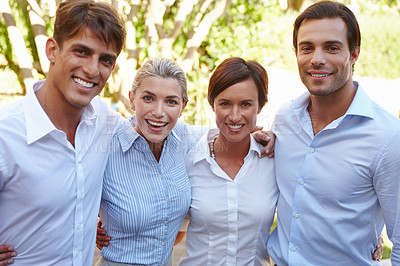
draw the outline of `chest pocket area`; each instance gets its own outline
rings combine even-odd
[[[171,168],[168,174],[170,174],[178,190],[184,192],[190,190],[190,184],[187,173],[186,169],[186,165],[185,162],[180,162],[175,166]]]

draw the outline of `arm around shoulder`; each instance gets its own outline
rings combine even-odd
[[[14,250],[13,246],[7,245],[0,245],[0,266],[9,265],[13,263],[13,256],[14,258],[17,254]]]

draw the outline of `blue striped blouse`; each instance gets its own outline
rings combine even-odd
[[[193,135],[187,132],[188,126],[183,123],[178,123],[174,130],[170,133],[165,142],[160,160],[157,162],[144,138],[137,133],[131,125],[115,135],[112,141],[110,153],[105,173],[100,212],[101,219],[108,235],[112,238],[108,247],[104,247],[101,253],[104,258],[112,261],[135,264],[156,265],[162,265],[168,260],[172,252],[173,244],[183,219],[189,208],[191,197],[191,191],[186,169],[186,156],[187,152],[195,142]]]

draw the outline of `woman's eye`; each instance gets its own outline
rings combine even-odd
[[[168,100],[168,104],[173,105],[178,104],[178,102],[174,100]]]
[[[152,99],[152,97],[150,96],[145,96],[142,98],[146,101],[151,101]]]

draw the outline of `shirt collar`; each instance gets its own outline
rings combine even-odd
[[[219,133],[218,129],[214,128],[208,131],[207,134],[203,135],[198,144],[193,148],[189,151],[194,153],[193,158],[193,162],[194,164],[202,160],[206,160],[209,161],[211,157],[210,156],[209,143],[213,141],[215,137],[217,137]],[[261,154],[262,145],[256,142],[252,135],[250,133],[250,142],[249,155],[252,151],[256,152],[260,158]]]
[[[26,122],[27,134],[27,143],[28,145],[40,139],[51,132],[58,130],[51,121],[43,109],[38,100],[35,93],[42,87],[46,80],[42,80],[37,82],[33,86],[33,88],[29,90],[24,98],[23,102],[25,118]],[[97,123],[97,115],[91,103],[85,108],[81,121],[85,123],[89,126],[95,126]]]
[[[346,115],[351,115],[362,116],[367,117],[372,119],[374,118],[373,105],[372,101],[358,82],[354,82],[354,86],[357,87],[357,91],[353,100],[351,104],[346,113]]]
[[[131,147],[134,143],[140,139],[146,140],[134,129],[134,127],[136,123],[135,118],[133,115],[130,119],[125,122],[117,134],[119,142],[120,142],[122,150],[124,153],[131,148]],[[181,145],[182,141],[173,129],[169,135],[168,135],[166,140],[172,142],[172,148],[177,149],[179,149],[180,145]]]
[[[351,104],[343,117],[350,115],[361,116],[367,117],[373,119],[373,106],[372,101],[358,82],[354,81],[354,85],[357,89],[356,93]],[[306,112],[306,108],[307,108],[310,100],[310,96],[309,92],[306,92],[292,102],[291,108],[294,112],[298,114],[302,112]]]

